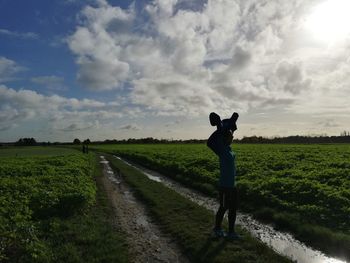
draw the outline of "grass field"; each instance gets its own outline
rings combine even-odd
[[[0,262],[127,262],[127,251],[122,234],[115,231],[109,222],[112,212],[101,187],[96,181],[100,175],[100,166],[94,154],[84,155],[74,150],[68,149],[45,147],[20,147],[0,149]]]
[[[330,254],[339,255],[350,258],[350,145],[255,145],[239,144],[232,147],[237,154],[237,179],[241,202],[240,208],[246,211],[252,213],[259,218],[273,223],[279,228],[291,231],[300,239]],[[214,195],[219,173],[217,157],[204,145],[194,144],[169,144],[165,145],[102,145],[93,147],[98,150],[116,154],[137,162],[152,169],[157,170],[185,184],[202,191],[210,195]]]

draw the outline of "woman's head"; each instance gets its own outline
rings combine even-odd
[[[233,138],[233,134],[231,130],[226,130],[224,131],[223,132],[223,138],[224,144],[229,145],[232,143]]]

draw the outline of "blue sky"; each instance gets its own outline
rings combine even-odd
[[[74,32],[77,25],[77,17],[84,5],[90,1],[81,1],[77,0],[67,1],[53,0],[55,1],[25,1],[1,0],[0,5],[1,29],[7,30],[19,36],[15,36],[10,34],[0,34],[0,54],[15,61],[24,69],[18,74],[18,78],[12,83],[12,87],[18,88],[25,88],[45,93],[51,92],[44,87],[28,81],[28,79],[38,76],[56,76],[64,79],[62,86],[64,86],[60,94],[71,97],[82,98],[95,98],[96,96],[108,99],[108,95],[97,94],[95,93],[90,94],[79,85],[76,81],[76,77],[77,67],[74,60],[74,57],[68,47],[64,42],[66,37]],[[130,5],[131,1],[110,1],[120,6],[126,8]],[[27,36],[25,35],[32,32],[33,36]],[[93,4],[93,0],[89,3]]]
[[[151,136],[159,138],[207,138],[213,128],[208,125],[208,114],[214,110],[224,117],[229,117],[234,110],[240,113],[238,137],[255,135],[270,136],[326,134],[337,135],[348,129],[350,105],[348,101],[350,78],[350,20],[345,12],[350,6],[347,0],[282,1],[234,0],[185,0],[113,1],[100,0],[30,1],[0,0],[0,141],[14,141],[21,137],[34,137],[38,140],[69,141],[75,138],[107,139]]]

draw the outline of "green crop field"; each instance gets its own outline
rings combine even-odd
[[[68,148],[57,147],[39,146],[31,146],[33,147],[28,146],[22,147],[17,146],[15,147],[4,147],[2,150],[0,147],[0,158],[3,157],[20,157],[29,156],[27,157],[34,156],[42,155],[49,156],[54,156],[68,154],[77,153],[73,150]]]
[[[302,240],[309,241],[313,245],[329,252],[338,251],[349,254],[350,236],[350,145],[267,145],[263,144],[257,145],[239,144],[231,146],[236,153],[237,169],[237,184],[241,200],[240,205],[241,209],[252,213],[258,217],[274,223],[279,227],[289,230]],[[158,171],[194,188],[198,189],[210,195],[214,195],[219,175],[219,169],[218,158],[203,144],[165,144],[163,145],[107,145],[93,146],[98,150],[116,154]],[[321,244],[327,238],[326,246]]]
[[[96,199],[103,199],[100,194],[96,194],[96,184],[94,179],[98,165],[94,154],[83,154],[75,150],[70,149],[45,147],[11,147],[0,150],[0,262],[62,262],[68,260],[72,262],[97,262],[105,260],[115,262],[115,257],[119,255],[119,262],[125,262],[126,252],[117,251],[124,244],[119,237],[111,236],[113,232],[106,221],[108,221],[104,206],[104,200],[96,207]],[[114,256],[107,255],[103,249],[109,248]],[[96,243],[101,243],[102,247],[96,247]]]

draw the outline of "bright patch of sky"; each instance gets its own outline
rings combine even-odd
[[[209,126],[208,115],[212,110],[227,118],[235,111],[240,113],[237,137],[256,135],[271,136],[325,134],[338,135],[344,130],[350,130],[350,93],[350,21],[346,12],[348,5],[348,0],[285,1],[281,0],[164,0],[136,1],[76,0],[34,1],[0,0],[0,141],[14,141],[21,137],[34,137],[38,140],[70,141],[77,137],[83,139],[88,137],[93,140],[136,137],[179,138],[207,138],[213,129]]]

